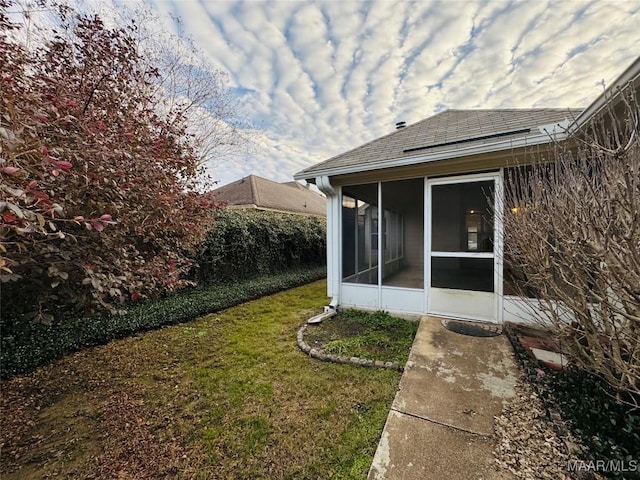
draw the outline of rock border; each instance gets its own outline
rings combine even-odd
[[[397,362],[385,362],[378,360],[374,360],[356,357],[349,357],[338,355],[325,353],[322,349],[311,348],[304,340],[304,332],[307,328],[307,324],[303,324],[297,332],[297,346],[307,355],[318,360],[323,361],[341,364],[349,364],[373,368],[378,368],[394,370],[402,372],[404,371],[404,367]]]

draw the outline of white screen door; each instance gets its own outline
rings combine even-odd
[[[500,229],[493,212],[499,179],[499,175],[474,175],[428,181],[427,205],[429,232],[427,239],[428,265],[427,311],[431,314],[464,319],[498,322],[498,284],[500,264],[498,242]]]

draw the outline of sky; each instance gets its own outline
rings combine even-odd
[[[605,85],[617,78],[640,54],[640,0],[593,1],[571,0],[546,2],[537,0],[511,1],[393,1],[265,1],[147,0],[147,4],[166,21],[166,28],[192,38],[197,48],[228,76],[233,102],[251,127],[252,149],[232,156],[211,159],[207,165],[220,186],[252,173],[278,181],[288,181],[300,170],[395,130],[395,121],[414,123],[445,109],[489,108],[585,107],[601,93]]]

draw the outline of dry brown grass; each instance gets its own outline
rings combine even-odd
[[[24,377],[2,382],[0,428],[2,479],[56,478],[310,478],[365,478],[400,376],[397,372],[323,363],[306,357],[296,347],[295,336],[298,325],[325,304],[324,282],[316,282],[185,324],[159,330],[78,352]]]

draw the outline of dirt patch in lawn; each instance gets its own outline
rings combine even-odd
[[[174,413],[168,408],[158,409],[149,404],[148,399],[154,397],[166,398],[168,385],[149,381],[153,368],[169,371],[170,363],[161,348],[140,338],[131,338],[74,354],[30,375],[3,382],[1,408],[2,478],[165,478],[181,472],[193,472],[193,460],[200,457],[198,445],[190,445],[178,436],[167,435],[166,424]],[[188,392],[188,379],[183,377],[178,387],[183,392]]]
[[[402,366],[406,363],[419,323],[394,317],[384,312],[367,312],[352,310],[343,310],[335,316],[325,320],[319,324],[310,325],[306,328],[304,336],[305,342],[313,348],[319,349],[324,352],[349,357],[353,356],[375,360],[396,362]]]
[[[316,282],[196,320],[78,352],[30,374],[1,382],[0,421],[0,477],[7,479],[78,478],[204,478],[270,479],[365,478],[401,375],[397,372],[325,363],[311,359],[298,350],[295,339],[299,325],[326,304],[325,282]]]

